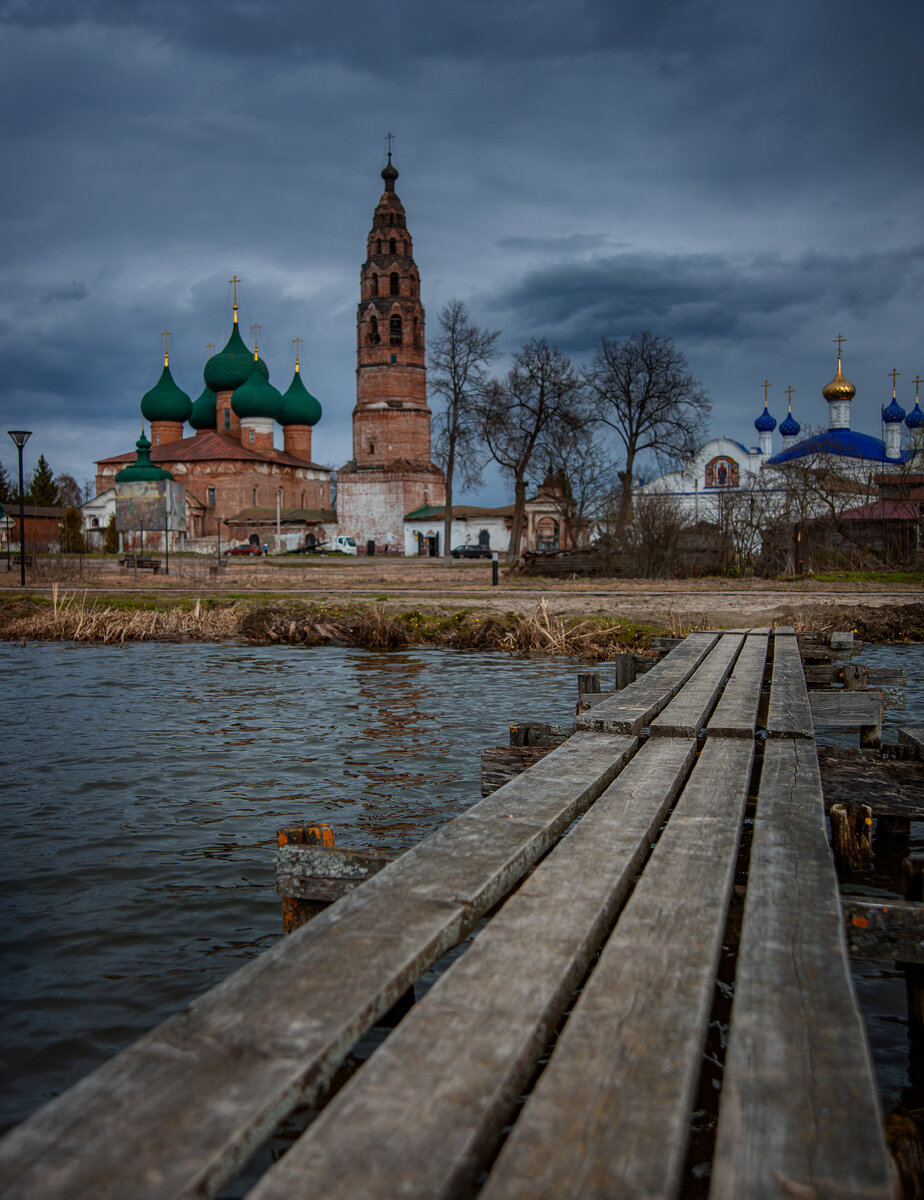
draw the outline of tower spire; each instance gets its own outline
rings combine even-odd
[[[299,345],[304,340],[300,337],[292,339],[296,347],[295,360],[295,373],[299,373]]]
[[[164,365],[165,367],[169,366],[168,340],[171,335],[171,331],[166,330],[161,332],[164,339]]]

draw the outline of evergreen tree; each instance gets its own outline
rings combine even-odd
[[[58,489],[50,466],[44,456],[40,455],[26,491],[25,502],[31,505],[42,507],[55,507],[58,503]]]
[[[0,503],[13,502],[16,498],[16,489],[4,466],[0,462]]]
[[[64,518],[60,528],[60,548],[62,553],[85,553],[86,549],[84,540],[81,514],[75,506],[71,505],[66,510]]]
[[[118,553],[119,547],[119,543],[118,532],[116,526],[116,514],[112,513],[106,528],[105,533],[104,549],[106,553]]]

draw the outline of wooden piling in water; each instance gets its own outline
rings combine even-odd
[[[913,963],[905,963],[905,971],[908,1006],[909,1035],[914,1039],[924,1039],[924,965]],[[924,902],[924,855],[917,854],[903,860],[903,895],[907,901]]]
[[[870,807],[865,805],[854,806],[842,804],[836,804],[831,807],[830,814],[832,834],[832,847],[835,859],[840,868],[846,870],[857,870],[870,866],[873,860],[872,839],[872,813]]]

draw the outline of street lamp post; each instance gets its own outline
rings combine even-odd
[[[11,438],[18,449],[19,485],[19,532],[21,571],[21,585],[24,589],[26,584],[25,565],[24,503],[23,456],[23,447],[31,435],[31,431],[8,431]]]

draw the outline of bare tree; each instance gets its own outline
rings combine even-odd
[[[587,421],[581,380],[571,367],[569,359],[543,339],[533,339],[518,352],[504,380],[493,380],[486,388],[478,408],[482,434],[492,457],[514,481],[514,511],[506,561],[512,563],[518,556],[525,509],[527,479],[535,462],[543,459],[542,449],[567,432],[575,430]]]
[[[444,515],[444,563],[451,566],[451,533],[454,478],[458,472],[464,486],[472,486],[481,482],[480,426],[475,406],[486,385],[485,367],[497,357],[496,343],[500,332],[483,329],[472,323],[464,303],[452,297],[439,312],[439,334],[430,342],[429,361],[429,389],[445,402],[435,417],[435,455],[445,474],[446,496]]]
[[[685,357],[668,337],[641,331],[621,341],[604,338],[590,368],[585,370],[584,377],[594,402],[596,418],[614,430],[624,449],[625,460],[617,522],[624,527],[631,516],[633,479],[637,457],[646,451],[652,453],[662,469],[691,455],[704,436],[706,419],[711,411],[711,405],[702,387],[688,371]]]
[[[547,464],[545,478],[556,481],[554,497],[567,535],[566,544],[573,546],[586,545],[599,521],[611,510],[618,481],[616,469],[609,450],[601,440],[593,424],[587,422],[572,428],[560,429],[556,437],[546,442],[543,448]]]
[[[57,505],[64,507],[79,507],[83,500],[81,489],[72,475],[61,473],[53,480],[58,494]]]

